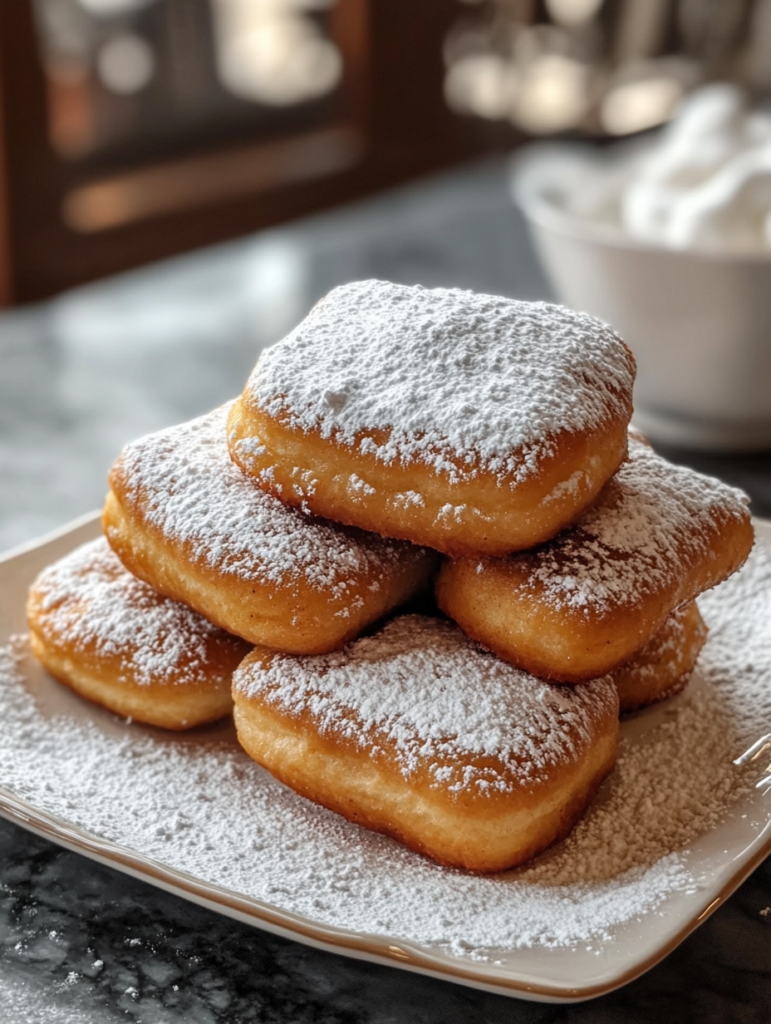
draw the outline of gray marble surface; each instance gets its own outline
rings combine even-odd
[[[532,256],[523,224],[509,202],[504,162],[493,160],[349,208],[73,292],[43,306],[0,315],[0,550],[25,542],[101,504],[110,463],[126,440],[208,409],[238,392],[260,349],[293,326],[320,295],[339,282],[372,276],[428,285],[457,285],[526,298],[548,297],[548,288]],[[132,1020],[144,1024],[282,1022],[494,1024],[505,1022],[761,1022],[771,1017],[771,864],[762,866],[729,901],[670,957],[640,980],[605,998],[572,1006],[545,1006],[488,994],[319,952],[230,921],[60,849],[0,820],[0,1020],[15,1024],[79,1024]],[[671,457],[698,464],[746,486],[759,514],[771,514],[771,455],[730,459],[670,451]]]
[[[0,1019],[17,1024],[87,1024],[131,1020],[147,1024],[258,1024],[536,1024],[637,1024],[654,1020],[659,1024],[766,1024],[771,1006],[771,912],[771,862],[760,868],[735,896],[656,969],[614,994],[581,1004],[557,1006],[531,1003],[463,988],[424,977],[312,950],[226,919],[92,863],[0,822],[0,972]]]

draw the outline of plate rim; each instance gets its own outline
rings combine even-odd
[[[58,816],[41,810],[0,785],[0,817],[76,853],[215,912],[288,939],[338,955],[394,967],[479,990],[537,1002],[561,1004],[581,1002],[607,994],[639,978],[663,960],[719,908],[771,852],[771,818],[734,862],[737,866],[718,891],[708,890],[704,905],[651,954],[600,981],[579,985],[511,976],[511,968],[453,958],[439,951],[432,953],[415,942],[323,924],[181,871],[115,842],[101,838]],[[0,565],[5,565],[80,531],[98,533],[99,511],[81,516],[59,528],[0,555]],[[771,521],[753,517],[756,532],[771,549]]]

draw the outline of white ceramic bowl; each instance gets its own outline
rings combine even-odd
[[[560,301],[573,308],[593,314],[612,325],[633,349],[638,365],[634,423],[649,436],[664,443],[715,450],[747,450],[771,447],[771,257],[703,254],[666,249],[630,239],[620,228],[579,218],[566,209],[565,198],[578,179],[605,157],[589,149],[557,144],[536,146],[513,162],[512,190],[526,217],[537,250]]]

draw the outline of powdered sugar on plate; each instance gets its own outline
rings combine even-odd
[[[373,454],[385,463],[420,461],[452,475],[459,463],[473,471],[479,462],[486,471],[518,480],[536,472],[558,432],[578,432],[629,416],[635,362],[617,334],[595,318],[554,305],[525,302],[466,291],[403,286],[381,281],[360,281],[335,288],[286,339],[263,353],[245,389],[244,399],[301,431],[318,430],[322,436]],[[386,431],[388,440],[371,438],[376,431]]]
[[[0,784],[38,808],[157,861],[313,921],[357,932],[386,934],[390,941],[412,942],[459,957],[493,961],[510,950],[584,945],[617,936],[619,928],[701,884],[689,867],[689,852],[748,794],[765,765],[737,768],[731,761],[771,727],[771,559],[760,545],[741,572],[699,600],[710,631],[694,684],[672,702],[624,724],[617,768],[571,836],[528,866],[490,878],[440,868],[389,839],[366,832],[290,793],[238,750],[229,736],[215,742],[208,731],[181,738],[127,725],[65,693],[45,677],[25,653],[24,643],[0,653]],[[765,805],[756,814],[766,820]]]

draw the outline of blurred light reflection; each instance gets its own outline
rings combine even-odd
[[[556,54],[546,54],[536,59],[531,65],[523,79],[515,110],[515,120],[525,129],[535,134],[543,134],[567,129],[579,123],[588,109],[590,101],[591,69],[575,60]]]
[[[683,99],[683,90],[680,84],[672,78],[661,77],[634,82],[623,83],[610,90],[603,100],[600,116],[602,124],[606,131],[615,135],[624,135],[658,126],[669,120],[678,104]]]
[[[555,22],[567,26],[579,25],[590,20],[596,15],[603,3],[603,0],[546,0],[546,8]]]
[[[214,19],[217,69],[222,83],[229,91],[242,98],[276,106],[290,105],[321,96],[335,88],[342,75],[342,58],[335,44],[324,36],[306,12],[324,5],[308,0],[211,0]]]
[[[668,122],[681,99],[698,86],[709,81],[734,81],[753,96],[771,90],[771,0],[743,0],[733,3],[704,0],[522,0],[458,0],[464,9],[450,28],[443,48],[446,68],[445,92],[449,106],[459,113],[513,123],[534,135],[573,130],[593,134],[630,135]]]
[[[151,80],[154,74],[156,62],[154,52],[148,43],[138,35],[126,33],[114,37],[104,44],[97,55],[97,66],[100,79],[109,90],[120,95],[128,95],[141,91]]]
[[[459,112],[468,113],[494,120],[508,117],[513,112],[517,86],[516,70],[507,62],[494,54],[472,54],[459,59],[449,68],[445,81],[445,96],[450,107]]]
[[[78,0],[78,4],[90,14],[102,18],[118,16],[134,12],[150,5],[157,0]]]

